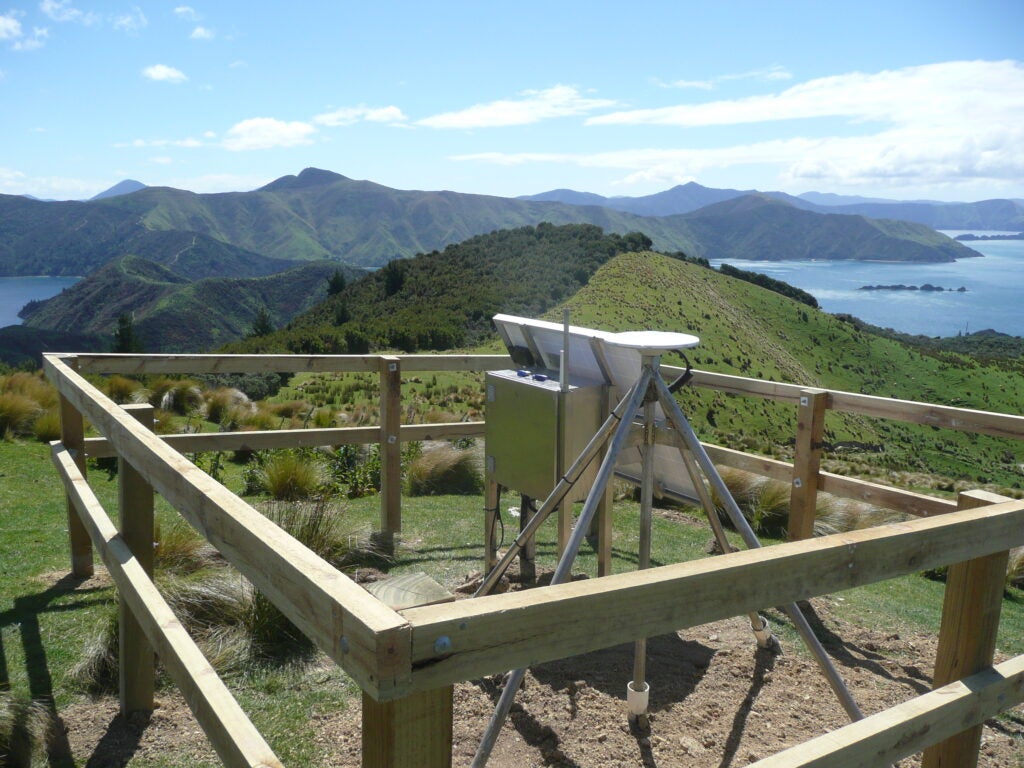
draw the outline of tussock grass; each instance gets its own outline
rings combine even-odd
[[[406,491],[411,496],[440,495],[467,495],[480,493],[484,485],[476,457],[469,450],[461,450],[444,443],[426,450],[409,464],[406,475]]]
[[[314,646],[274,604],[234,570],[205,554],[200,537],[186,532],[187,526],[176,524],[160,531],[157,549],[158,586],[165,600],[214,668],[222,675],[246,674],[263,667],[311,660],[314,655]],[[323,499],[308,503],[269,502],[260,507],[265,515],[322,558],[341,570],[368,564],[386,565],[386,558],[373,547],[367,528],[351,525],[342,508]],[[82,661],[71,671],[71,679],[91,693],[110,693],[117,689],[119,620],[116,607],[112,607],[98,632],[88,643]]]
[[[163,525],[158,518],[155,523],[154,564],[155,570],[184,574],[194,573],[214,563],[216,559],[216,553],[208,543],[185,522],[178,517],[169,525]]]
[[[0,695],[0,765],[10,768],[42,768],[48,764],[46,756],[46,746],[53,723],[50,711],[44,704],[3,691]]]
[[[45,443],[60,439],[61,435],[61,423],[59,411],[55,409],[45,412],[37,417],[32,427],[35,438],[39,441]]]
[[[323,465],[317,460],[294,451],[282,451],[276,453],[269,458],[259,471],[259,480],[262,487],[271,497],[277,500],[293,501],[312,498],[319,493],[326,479],[326,475]]]
[[[207,420],[214,423],[223,425],[236,424],[253,409],[248,397],[240,390],[227,387],[221,387],[204,393],[204,413]]]
[[[144,388],[141,383],[133,379],[115,374],[110,376],[105,380],[103,389],[107,395],[115,402],[120,404],[138,402],[135,396],[136,392]]]
[[[42,411],[41,406],[34,400],[24,395],[14,392],[0,393],[0,435],[6,439],[30,434],[35,421]]]

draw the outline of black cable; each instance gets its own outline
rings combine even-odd
[[[680,389],[691,381],[693,377],[692,366],[685,354],[679,353],[686,365],[686,370],[667,387],[670,393],[674,394]]]

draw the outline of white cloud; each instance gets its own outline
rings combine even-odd
[[[200,20],[200,16],[191,6],[179,6],[174,8],[174,14],[181,19],[194,22]]]
[[[148,25],[148,20],[140,8],[135,5],[131,11],[114,17],[113,22],[114,28],[132,35],[136,34]]]
[[[40,4],[40,10],[53,21],[60,22],[76,22],[88,26],[98,23],[100,17],[96,14],[84,12],[72,6],[72,0],[43,0]]]
[[[403,123],[408,119],[397,106],[377,107],[368,107],[364,105],[359,106],[344,108],[315,116],[312,121],[317,124],[333,127],[349,126],[358,122]]]
[[[788,80],[792,79],[792,74],[786,69],[778,64],[764,69],[753,70],[746,72],[720,75],[704,80],[677,80],[668,82],[656,81],[661,87],[668,88],[712,90],[720,83],[732,81],[750,79],[772,81]]]
[[[965,185],[983,181],[999,182],[1024,176],[1024,65],[1016,61],[954,61],[872,73],[855,72],[807,81],[774,94],[642,110],[623,111],[587,119],[587,125],[663,125],[682,128],[794,121],[794,138],[726,147],[649,150],[581,156],[546,156],[542,162],[598,163],[631,170],[627,179],[670,181],[697,171],[753,163],[779,166],[779,183],[849,186],[927,187],[938,185]],[[529,156],[499,155],[489,162],[528,162]],[[836,118],[845,123],[840,131],[835,128]]]
[[[215,32],[212,30],[202,26],[197,26],[190,35],[190,39],[197,40],[211,40],[215,38]]]
[[[189,148],[199,148],[207,145],[198,139],[189,137],[184,139],[136,139],[128,143],[114,143],[115,148],[162,148],[166,147]]]
[[[93,196],[97,188],[110,187],[109,182],[104,186],[94,180],[86,180],[62,177],[30,177],[21,171],[0,167],[0,193],[15,195],[29,194],[44,199],[80,199]]]
[[[858,72],[816,79],[792,87],[780,93],[652,109],[622,111],[589,118],[586,123],[593,125],[628,125],[655,124],[685,127],[727,125],[825,117],[843,117],[858,121],[882,121],[901,124],[921,124],[935,120],[943,122],[962,122],[971,116],[956,113],[958,108],[982,106],[984,101],[992,99],[991,108],[999,109],[1007,98],[1018,103],[1024,96],[1024,70],[1019,63],[1011,61],[991,62],[975,61],[933,64],[868,74]]]
[[[31,36],[16,39],[12,46],[13,50],[20,51],[31,51],[42,47],[49,36],[49,32],[47,28],[34,27]]]
[[[312,143],[311,135],[317,130],[312,124],[298,121],[287,122],[271,118],[251,118],[237,123],[228,130],[222,145],[228,150],[237,151],[288,147]]]
[[[22,26],[19,20],[15,16],[14,11],[4,15],[0,15],[0,41],[18,39],[22,34]]]
[[[453,159],[507,165],[553,163],[624,170],[623,183],[678,183],[706,171],[750,165],[775,166],[779,184],[791,188],[816,186],[935,189],[972,188],[984,183],[997,188],[1009,180],[1024,178],[1024,64],[1012,61],[993,62],[950,62],[872,74],[854,73],[809,81],[774,95],[619,113],[589,120],[589,124],[662,124],[681,127],[722,125],[816,118],[846,118],[841,132],[835,130],[835,121],[801,121],[790,138],[725,146],[685,146],[685,134],[676,133],[677,146],[596,153],[487,153],[461,156]]]
[[[576,87],[557,85],[545,90],[528,90],[520,93],[521,98],[513,100],[501,100],[475,105],[463,110],[439,114],[419,120],[418,124],[433,128],[448,129],[467,129],[527,125],[554,118],[578,115],[616,105],[613,100],[585,98]]]
[[[168,165],[173,163],[173,159],[169,157],[165,156],[155,156],[150,158],[150,162],[160,165]]]
[[[162,82],[179,83],[187,81],[188,77],[181,71],[173,67],[162,64],[158,64],[147,67],[142,70],[142,75],[148,79]]]

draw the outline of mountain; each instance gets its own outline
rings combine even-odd
[[[746,249],[717,253],[715,245],[695,241],[695,229],[679,216],[640,215],[607,207],[510,199],[483,195],[397,190],[367,181],[356,181],[325,170],[307,169],[297,175],[283,177],[253,192],[204,194],[151,186],[132,193],[89,202],[44,203],[0,194],[0,275],[83,275],[128,252],[162,264],[175,257],[174,243],[154,236],[153,232],[178,232],[182,243],[220,243],[233,251],[236,263],[257,262],[257,257],[293,261],[327,259],[374,269],[392,260],[435,250],[482,233],[548,222],[553,224],[588,223],[613,233],[641,232],[651,239],[656,249],[734,258],[766,258],[751,238]],[[647,199],[643,210],[667,210],[746,196],[690,184]],[[891,228],[882,234],[894,241],[884,246],[885,259],[945,261],[949,256],[938,249],[928,258],[920,237]],[[799,241],[820,241],[822,222],[809,215],[800,221],[807,230],[787,229],[797,239],[788,258],[813,250]],[[861,258],[862,248],[847,247],[841,240],[828,249],[826,258]],[[808,207],[810,203],[776,193],[771,196],[793,207]],[[769,230],[773,227],[762,210],[761,226]],[[717,233],[715,243],[728,242],[728,233]],[[830,225],[825,227],[832,236],[842,229]],[[785,215],[781,206],[770,210]],[[770,258],[783,258],[780,250]]]
[[[1019,200],[991,200],[969,203],[948,203],[933,201],[902,201],[814,192],[804,193],[796,197],[780,192],[759,192],[755,190],[713,189],[691,182],[659,193],[635,197],[605,197],[588,193],[562,189],[518,198],[533,201],[555,200],[576,205],[598,205],[643,216],[667,216],[692,212],[708,205],[753,194],[761,194],[790,203],[796,207],[819,213],[839,213],[874,218],[903,220],[924,224],[935,229],[962,229],[1019,230],[1024,227],[1024,203]]]
[[[145,189],[146,185],[135,180],[127,179],[118,183],[106,190],[97,194],[90,199],[94,201],[116,196],[128,194],[135,192],[141,189]]]
[[[752,194],[759,194],[754,190],[716,189],[705,187],[693,181],[659,193],[637,197],[608,197],[569,190],[557,190],[519,198],[534,201],[556,201],[579,205],[598,205],[642,216],[667,216],[686,213],[727,200]],[[766,193],[799,206],[800,200],[780,192]]]
[[[244,278],[206,277],[194,280],[181,276],[167,267],[129,254],[111,262],[36,309],[25,320],[25,327],[63,333],[74,332],[110,339],[122,314],[133,316],[135,331],[147,351],[181,352],[209,349],[243,337],[250,330],[260,310],[268,311],[272,325],[279,326],[326,297],[328,280],[340,267],[334,262],[311,262],[268,276]],[[349,280],[361,276],[361,271],[342,267]]]
[[[675,218],[681,221],[697,248],[689,255],[702,257],[765,260],[843,260],[921,262],[952,261],[981,255],[959,243],[922,225],[909,222],[866,218],[862,216],[813,213],[766,195],[749,195],[728,200]]]

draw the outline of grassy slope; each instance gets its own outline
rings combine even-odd
[[[760,288],[701,267],[654,254],[623,254],[605,265],[568,304],[574,324],[613,330],[651,328],[692,332],[702,339],[690,358],[696,367],[739,375],[914,400],[1018,414],[1024,398],[1024,380],[1018,375],[950,354],[938,360],[891,340],[868,334],[839,319]],[[1021,487],[1020,461],[1024,460],[1024,447],[1021,443],[830,413],[825,439],[831,443],[854,440],[883,447],[885,452],[870,459],[900,470],[937,472],[975,482],[995,481],[1008,487]],[[702,433],[731,444],[778,452],[796,434],[793,410],[758,400],[701,392],[686,393],[691,415]]]

